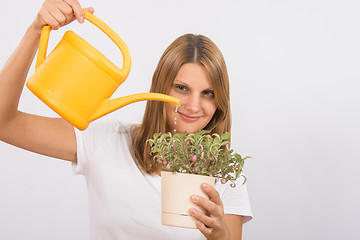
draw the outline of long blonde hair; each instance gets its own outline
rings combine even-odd
[[[187,63],[197,63],[206,68],[210,75],[214,90],[215,100],[218,107],[213,117],[204,129],[211,130],[212,133],[217,133],[230,132],[231,128],[231,117],[230,102],[229,81],[228,74],[224,58],[218,47],[208,38],[202,35],[186,34],[181,36],[171,43],[161,57],[153,75],[150,92],[167,94],[181,66]],[[167,132],[167,122],[164,102],[160,101],[148,101],[146,107],[142,123],[133,129],[132,134],[132,148],[136,163],[142,170],[151,175],[160,168],[160,164],[153,160],[150,154],[150,149],[146,143],[147,139],[152,138],[153,134],[159,132]]]

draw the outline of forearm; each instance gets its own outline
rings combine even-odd
[[[17,112],[19,101],[26,78],[30,67],[37,50],[39,42],[40,36],[40,32],[35,30],[32,26],[30,26],[18,46],[9,58],[3,67],[0,72],[0,126],[6,123],[10,120],[15,117]]]
[[[226,214],[226,223],[228,226],[230,230],[231,240],[241,240],[242,238],[242,216],[230,214]]]

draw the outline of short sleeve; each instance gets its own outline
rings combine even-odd
[[[106,121],[102,120],[98,120],[91,123],[88,128],[83,131],[81,131],[74,127],[75,131],[77,147],[77,162],[72,162],[73,173],[81,175],[85,175],[87,166],[90,158],[96,150],[105,140],[110,132],[113,130],[114,124],[108,120]]]
[[[230,186],[230,181],[224,184],[218,183],[218,190],[222,200],[224,207],[224,214],[230,214],[239,215],[243,216],[243,223],[245,223],[252,219],[252,213],[246,184],[247,183],[243,184],[243,180],[244,179],[240,178],[235,181],[236,185],[234,188]]]

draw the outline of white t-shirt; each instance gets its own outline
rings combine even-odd
[[[89,125],[88,129],[82,132],[76,129],[77,151],[77,164],[73,164],[74,173],[85,175],[88,191],[91,239],[98,240],[117,239],[157,239],[206,239],[199,230],[166,226],[161,224],[161,177],[157,175],[153,176],[146,174],[139,170],[130,153],[129,149],[131,145],[129,133],[131,125],[124,125],[117,121],[95,121]],[[243,222],[249,221],[252,217],[246,186],[239,182],[236,188],[231,188],[228,183],[224,184],[218,183],[215,186],[219,193],[223,202],[225,214],[243,215]]]

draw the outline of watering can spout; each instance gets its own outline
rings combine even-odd
[[[180,101],[176,98],[172,97],[168,95],[157,93],[138,93],[140,94],[135,94],[119,98],[112,100],[106,100],[99,106],[97,110],[91,117],[90,121],[96,120],[97,119],[122,107],[131,103],[132,103],[145,100],[156,100],[170,102],[175,104],[179,106],[180,105]]]

